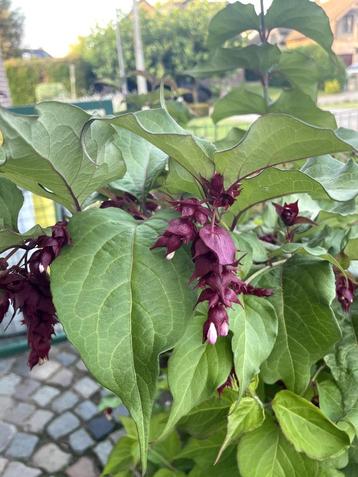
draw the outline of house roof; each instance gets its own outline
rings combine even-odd
[[[358,6],[358,0],[336,0],[320,1],[318,0],[317,2],[323,9],[327,15],[331,23],[337,21],[343,16],[351,9]],[[291,31],[287,38],[287,42],[294,41],[298,41],[302,40],[306,37],[300,33],[296,31]]]

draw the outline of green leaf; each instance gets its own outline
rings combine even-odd
[[[139,449],[138,442],[130,437],[126,436],[120,438],[113,449],[108,459],[108,461],[101,475],[101,477],[116,475],[120,472],[123,471],[129,470],[138,463],[140,455],[139,454]]]
[[[237,400],[237,392],[231,389],[226,388],[221,395],[217,395],[195,407],[184,417],[179,421],[178,426],[180,430],[183,430],[193,436],[199,438],[205,438],[217,432],[223,428],[226,428],[226,418],[232,403]]]
[[[241,477],[322,477],[319,473],[319,463],[310,459],[303,454],[297,452],[292,445],[288,442],[278,426],[273,421],[268,414],[262,426],[252,432],[245,434],[241,439],[238,448],[237,458]]]
[[[218,171],[224,173],[228,183],[247,176],[256,171],[281,163],[294,161],[328,153],[350,151],[352,147],[338,138],[332,130],[314,127],[290,116],[279,114],[268,114],[257,119],[249,129],[246,135],[238,145],[227,150],[216,152],[213,157]]]
[[[167,158],[166,154],[142,138],[124,129],[116,128],[117,136],[117,143],[122,154],[127,170],[123,178],[111,183],[112,187],[129,193],[135,196],[139,201],[143,201],[146,197],[149,191],[154,187],[157,177],[164,169],[167,162]]]
[[[328,262],[308,257],[294,256],[278,269],[269,273],[259,281],[259,285],[273,287],[275,292],[271,300],[276,309],[279,321],[277,339],[272,352],[262,368],[263,379],[270,384],[282,379],[288,388],[298,393],[303,393],[309,383],[312,364],[323,357],[340,337],[340,330],[330,305],[335,297],[335,282],[333,273]]]
[[[229,39],[237,36],[241,33],[248,30],[260,30],[260,20],[258,15],[256,14],[254,6],[250,4],[243,4],[239,2],[227,5],[214,16],[209,25],[209,33],[208,42],[209,48],[215,48],[221,45]]]
[[[328,373],[324,375],[320,375],[317,381],[317,386],[319,397],[319,405],[322,412],[331,420],[335,422],[339,420],[342,416],[343,412],[343,405],[341,392],[334,380]]]
[[[106,183],[122,176],[125,169],[116,141],[113,128],[103,123],[92,124],[84,137],[88,152],[92,158],[96,160],[96,165],[88,159],[83,152],[80,137],[82,130],[90,117],[84,110],[68,104],[52,102],[46,102],[36,106],[40,116],[19,116],[4,110],[0,110],[0,123],[5,139],[3,148],[5,152],[7,160],[0,168],[0,173],[18,185],[37,194],[54,200],[61,203],[72,211],[76,211],[90,194]]]
[[[358,133],[357,131],[345,128],[338,128],[336,132],[338,136],[346,142],[352,145],[352,147],[356,150],[358,150]]]
[[[350,239],[347,244],[345,250],[344,248],[344,253],[352,260],[358,260],[358,238],[352,238],[354,239]]]
[[[242,86],[237,88],[233,88],[228,94],[216,101],[212,117],[213,121],[216,123],[225,118],[236,115],[247,114],[264,114],[266,111],[266,104],[264,99],[262,96],[245,89],[246,87]]]
[[[299,51],[293,50],[289,50],[281,53],[278,65],[273,70],[273,75],[276,72],[290,83],[293,88],[297,88],[310,97],[315,101],[317,96],[318,83],[319,77],[319,71],[317,63],[310,57]]]
[[[339,201],[347,201],[355,198],[358,194],[358,190],[357,186],[358,182],[358,165],[351,158],[348,162],[344,163],[328,155],[308,160],[301,170],[306,174],[321,183],[332,199]]]
[[[195,197],[201,197],[202,195],[201,189],[197,182],[194,180],[192,175],[177,162],[170,158],[169,161],[169,171],[162,186],[161,185],[161,190],[173,195],[185,193],[189,194]]]
[[[21,208],[23,204],[23,196],[20,190],[10,181],[4,178],[0,178],[0,229],[10,229],[14,231],[18,231],[18,215]]]
[[[275,168],[269,168],[252,178],[246,179],[242,181],[242,191],[229,211],[234,214],[243,213],[252,206],[268,200],[291,194],[300,193],[307,193],[314,198],[330,198],[322,185],[315,179],[313,179],[301,171],[295,170],[282,170]]]
[[[203,342],[203,324],[208,317],[198,313],[194,317],[189,323],[183,337],[177,345],[169,361],[168,370],[168,378],[170,390],[174,399],[167,425],[163,435],[172,429],[179,419],[187,414],[197,405],[213,396],[219,386],[225,382],[232,368],[232,356],[230,348],[230,342],[228,338],[219,338],[218,342],[213,346]]]
[[[283,90],[278,99],[270,106],[269,111],[273,113],[284,113],[289,114],[310,124],[322,127],[335,129],[337,126],[335,117],[331,112],[322,110],[317,106],[310,96],[297,89],[293,89],[289,90]]]
[[[268,10],[265,16],[265,25],[267,29],[271,30],[275,28],[286,28],[296,30],[303,34],[303,35],[312,39],[330,53],[333,41],[333,35],[330,26],[329,20],[324,10],[317,4],[308,0],[274,0],[271,6]]]
[[[297,452],[304,452],[308,457],[318,460],[324,460],[337,455],[346,449],[350,444],[349,436],[328,419],[324,415],[314,404],[288,390],[278,392],[273,401],[272,406],[281,428],[286,437],[294,446]]]
[[[228,133],[223,139],[217,140],[214,144],[217,150],[222,150],[227,149],[234,146],[243,138],[246,133],[246,130],[235,127],[234,127],[230,129]]]
[[[104,119],[100,121],[107,121],[116,126],[122,127],[142,137],[152,144],[160,149],[177,162],[189,172],[197,178],[201,175],[210,178],[215,168],[209,156],[213,153],[213,146],[204,140],[198,138],[178,125],[165,109],[159,108],[157,109],[145,110],[134,113],[123,114],[109,119]]]
[[[265,419],[265,413],[261,402],[257,398],[249,397],[243,397],[240,401],[233,404],[228,415],[227,426],[227,434],[218,454],[216,461],[217,463],[225,449],[230,445],[236,443],[241,435],[254,430],[262,425]]]
[[[155,473],[153,477],[185,477],[186,475],[185,473],[177,470],[163,469],[161,469]]]
[[[161,250],[153,251],[149,249],[168,222],[159,217],[143,222],[137,222],[120,209],[93,209],[76,215],[71,219],[69,227],[73,245],[65,249],[54,263],[51,270],[51,282],[54,301],[59,318],[69,339],[79,351],[86,365],[99,382],[120,397],[136,422],[140,444],[143,469],[145,465],[149,426],[158,375],[158,355],[173,347],[182,336],[186,321],[192,316],[193,296],[187,285],[191,267],[191,261],[184,250],[180,250],[171,261],[164,260]]]
[[[236,459],[236,449],[232,446],[229,450],[225,452],[224,456],[221,458],[220,462],[214,465],[213,463],[212,456],[213,452],[209,450],[210,454],[210,458],[204,454],[199,458],[199,463],[194,466],[189,474],[190,477],[216,477],[220,476],[240,477],[238,470]]]
[[[230,318],[230,328],[233,333],[232,346],[234,357],[234,361],[235,371],[240,384],[240,397],[245,392],[251,381],[254,376],[259,373],[261,364],[267,359],[271,352],[276,339],[278,322],[274,307],[266,299],[249,296],[244,299],[243,306],[235,305],[229,314]]]
[[[205,439],[190,438],[185,446],[177,456],[175,460],[187,459],[191,459],[197,464],[202,467],[209,467],[214,464],[215,459],[225,435],[222,431],[215,434]],[[230,447],[225,450],[223,455],[222,460],[226,460],[232,451]]]
[[[269,44],[264,44],[260,45],[251,45],[241,48],[219,48],[212,52],[209,59],[205,62],[198,65],[192,69],[187,71],[186,73],[197,78],[203,78],[235,69],[242,68],[257,72],[265,73],[278,63],[280,58],[281,52],[277,46]]]

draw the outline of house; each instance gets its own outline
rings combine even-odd
[[[21,51],[21,55],[23,59],[35,59],[52,58],[52,56],[44,50],[41,48],[37,48],[39,49],[22,49]]]
[[[333,50],[344,62],[347,66],[358,62],[358,0],[322,0],[317,2],[325,11],[330,21],[331,28],[334,36]],[[299,32],[293,31],[286,37],[286,47],[293,48],[309,44],[313,41],[308,39]]]

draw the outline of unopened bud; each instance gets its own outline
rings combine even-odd
[[[226,321],[222,323],[219,330],[219,335],[223,337],[228,335],[229,329],[228,323]]]
[[[174,258],[175,252],[175,251],[172,252],[166,255],[166,259],[168,260],[172,260]]]
[[[213,345],[216,343],[218,335],[217,332],[216,328],[214,324],[215,323],[211,323],[208,330],[207,335],[207,341],[208,343]]]

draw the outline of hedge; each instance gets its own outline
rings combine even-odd
[[[76,78],[76,87],[77,95],[82,95],[87,93],[93,81],[94,76],[89,63],[79,58],[64,58],[60,59],[48,58],[43,59],[10,59],[5,62],[5,66],[9,83],[13,105],[22,105],[36,103],[36,93],[35,95],[36,86],[41,83],[62,83],[65,87],[67,91],[70,91],[69,64],[75,64]]]

